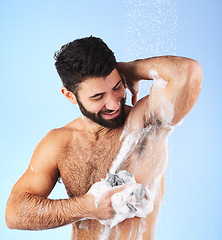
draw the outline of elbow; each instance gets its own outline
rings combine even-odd
[[[11,209],[10,208],[8,205],[6,208],[5,216],[5,220],[6,224],[9,229],[14,229],[18,228],[16,226],[16,218],[15,214],[12,213],[15,212]]]
[[[202,82],[202,69],[200,64],[196,61],[192,60],[189,65],[188,68],[188,72],[187,83],[185,88],[187,92],[187,104],[191,107],[194,105],[198,98],[201,90]]]
[[[198,92],[200,92],[200,91],[202,84],[202,68],[200,64],[200,63],[194,60],[192,60],[189,65],[188,69],[188,73],[189,77],[188,76],[189,82],[189,83],[192,87],[192,88]]]
[[[5,221],[8,228],[11,229],[15,229],[14,224],[13,217],[9,216],[6,212],[5,219]]]
[[[9,219],[7,218],[5,219],[7,227],[10,229],[16,229],[13,224],[13,222]]]

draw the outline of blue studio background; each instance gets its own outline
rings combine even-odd
[[[35,147],[44,135],[52,129],[60,127],[80,116],[78,108],[67,101],[60,92],[61,82],[54,67],[53,53],[64,44],[77,38],[93,35],[102,38],[114,52],[118,61],[127,61],[139,58],[170,54],[189,57],[195,59],[201,63],[203,70],[203,82],[201,94],[195,106],[184,120],[181,126],[175,129],[169,139],[169,164],[166,176],[166,192],[159,219],[156,236],[157,240],[189,240],[221,239],[222,231],[221,216],[222,218],[221,192],[222,172],[222,144],[221,137],[222,97],[221,65],[222,19],[221,14],[222,2],[218,0],[188,0],[184,1],[168,0],[114,0],[110,1],[98,0],[91,1],[87,0],[78,1],[70,0],[33,0],[29,1],[1,0],[0,5],[1,12],[0,19],[0,39],[1,99],[0,104],[1,154],[0,165],[1,173],[0,210],[0,239],[4,240],[19,239],[71,239],[71,225],[52,230],[40,231],[31,231],[9,230],[6,226],[4,218],[5,206],[12,187],[27,167]],[[57,184],[49,198],[66,198],[66,193],[62,184]],[[142,82],[140,96],[145,95],[151,84]]]

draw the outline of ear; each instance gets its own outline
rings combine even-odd
[[[77,102],[75,94],[68,90],[66,89],[68,88],[62,87],[61,90],[62,94],[73,104],[77,104]]]

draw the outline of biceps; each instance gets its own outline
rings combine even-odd
[[[23,193],[21,192],[26,192],[31,194],[40,196],[44,197],[48,197],[55,185],[58,179],[59,175],[60,174],[50,174],[40,173],[27,169],[27,170],[14,186],[13,191]]]
[[[168,82],[160,78],[156,78],[150,92],[149,107],[150,114],[159,118],[161,122],[170,125],[179,123],[186,115],[194,105],[198,97],[200,90],[201,82],[201,78],[199,73],[193,72],[195,73],[190,74],[188,79],[183,80],[179,81],[179,80],[175,81],[175,80]]]

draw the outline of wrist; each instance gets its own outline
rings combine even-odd
[[[149,63],[150,62],[149,59],[140,59],[142,60],[138,59],[140,60],[136,60],[132,62],[132,67],[135,77],[136,80],[137,78],[137,81],[144,80],[152,80],[152,79],[149,74],[150,68],[151,67]]]
[[[77,215],[74,217],[81,218],[93,218],[93,214],[95,210],[95,200],[93,195],[89,194],[85,194],[85,195],[74,198],[73,199],[75,202],[75,211],[74,211]]]
[[[133,82],[138,82],[140,79],[141,81],[140,76],[138,71],[137,60],[136,61],[124,62],[122,62],[118,63],[118,69],[120,76],[123,76],[125,81],[126,81],[127,85],[129,84],[133,84]]]

